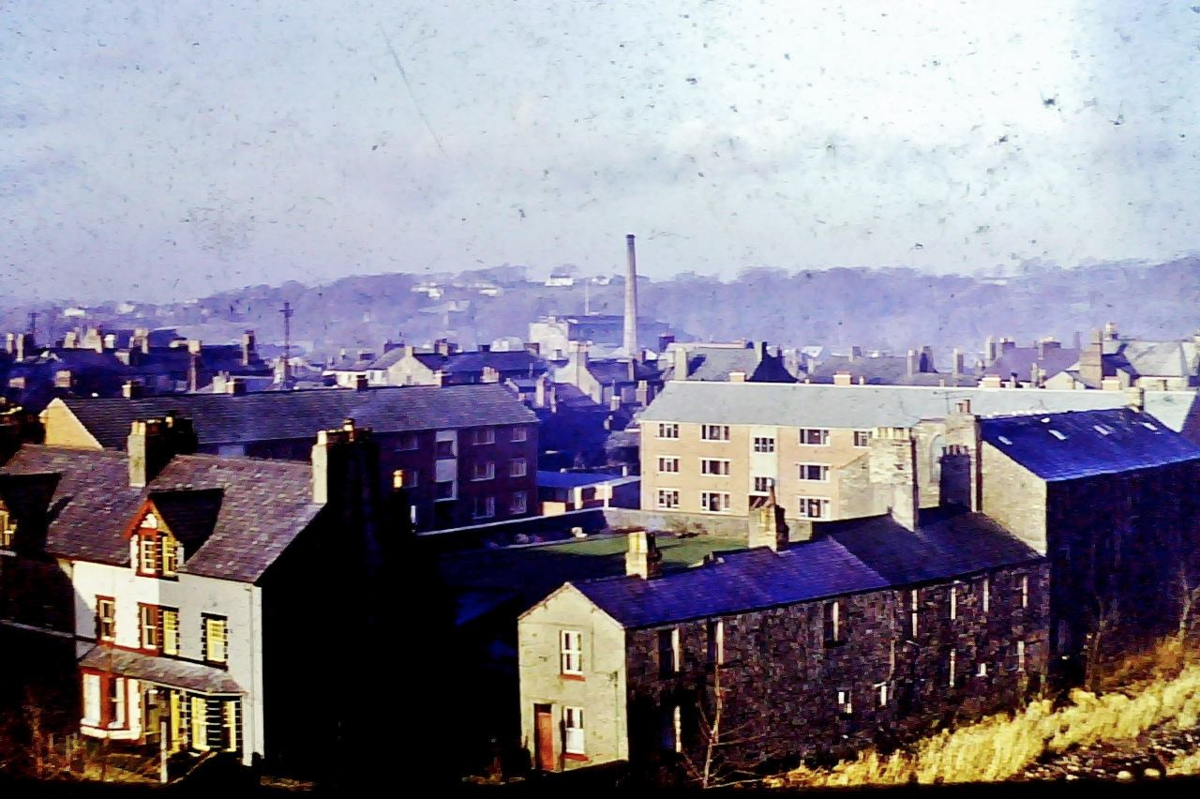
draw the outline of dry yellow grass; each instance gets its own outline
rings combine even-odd
[[[919,741],[910,752],[897,752],[887,757],[871,750],[829,769],[801,768],[766,782],[773,787],[826,787],[910,783],[1001,781],[1015,776],[1046,752],[1059,753],[1073,746],[1085,747],[1104,741],[1130,739],[1159,724],[1173,724],[1182,729],[1194,729],[1200,712],[1200,665],[1190,665],[1176,672],[1174,676],[1161,676],[1140,686],[1135,697],[1116,692],[1098,696],[1085,691],[1073,691],[1070,704],[1054,712],[1049,700],[1035,701],[1014,715],[1002,714]],[[1197,770],[1183,773],[1200,773],[1200,756],[1192,756],[1178,767]]]

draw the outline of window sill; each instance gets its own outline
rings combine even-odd
[[[578,753],[568,753],[570,752],[562,754],[565,761],[566,760],[581,762],[588,762],[589,758],[587,755]]]
[[[561,679],[569,681],[578,681],[580,682],[585,681],[585,675],[581,674],[562,673],[560,675]]]

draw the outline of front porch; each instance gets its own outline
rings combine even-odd
[[[137,747],[147,747],[173,754],[179,752],[220,752],[236,754],[246,765],[251,761],[243,735],[243,690],[224,670],[211,666],[100,646],[92,649],[79,663],[83,693],[83,711],[79,732],[90,737],[126,742]]]

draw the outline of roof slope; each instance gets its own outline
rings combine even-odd
[[[779,552],[761,548],[719,555],[715,563],[648,580],[637,577],[623,577],[576,583],[575,587],[627,629],[793,604],[804,601],[886,587],[886,580],[832,539],[820,539]]]
[[[718,555],[713,562],[689,570],[647,580],[637,577],[622,577],[572,583],[593,602],[628,629],[783,606],[835,596],[952,578],[1040,560],[1039,555],[982,514],[949,510],[930,513],[918,532],[907,531],[885,516],[818,525],[814,539],[777,552],[765,547]]]
[[[1075,390],[955,388],[873,385],[836,386],[811,384],[733,383],[674,381],[668,383],[639,418],[651,422],[665,421],[839,428],[908,427],[923,419],[942,418],[952,413],[958,400],[970,399],[973,413],[984,415],[1121,408],[1130,400],[1124,392]],[[1195,392],[1146,392],[1147,408],[1152,414],[1159,403],[1183,401],[1190,407],[1195,398]]]
[[[514,424],[536,422],[536,416],[499,384],[440,386],[379,387],[362,390],[324,389],[238,394],[188,394],[135,398],[66,398],[62,400],[83,425],[106,449],[124,449],[132,421],[161,417],[173,411],[192,420],[200,445],[230,444],[269,440],[315,439],[316,431],[340,426],[345,418],[353,418],[358,426],[371,428],[377,433]]]
[[[50,500],[46,548],[52,555],[115,565],[129,564],[129,545],[122,535],[147,497],[159,504],[169,527],[178,522],[192,539],[203,538],[203,544],[193,552],[186,552],[179,572],[246,582],[255,582],[316,515],[322,506],[311,503],[311,469],[307,464],[242,458],[222,458],[204,455],[176,456],[146,488],[130,488],[127,456],[122,452],[71,449],[26,445],[0,471],[0,475],[56,473],[60,477]]]
[[[981,421],[982,438],[1038,476],[1048,481],[1065,480],[1094,475],[1115,473],[1190,461],[1200,461],[1200,448],[1168,428],[1155,417],[1129,409],[1107,410],[989,419]]]
[[[778,358],[768,355],[760,360],[759,348],[752,346],[736,348],[730,347],[717,347],[687,344],[682,345],[687,353],[688,367],[687,380],[704,381],[728,381],[731,372],[742,371],[748,380],[763,382],[776,382],[793,383],[797,380],[783,365]],[[659,361],[667,364],[662,373],[662,380],[667,381],[675,379],[673,352],[669,352]]]
[[[895,585],[911,584],[949,579],[1041,559],[1037,552],[1013,536],[1001,526],[984,515],[950,508],[921,511],[920,527],[915,532],[904,529],[888,515],[818,524],[819,534],[831,537]]]

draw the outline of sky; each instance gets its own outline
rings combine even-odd
[[[541,274],[565,262],[597,275],[622,268],[625,233],[637,233],[640,273],[659,279],[685,271],[731,277],[747,267],[913,266],[938,272],[980,273],[1038,258],[1067,266],[1117,259],[1163,260],[1199,250],[1195,209],[1200,180],[1200,7],[1185,2],[916,0],[640,2],[281,0],[70,0],[0,0],[0,295],[177,300],[244,285],[325,282],[350,274],[451,272],[511,262]]]

